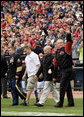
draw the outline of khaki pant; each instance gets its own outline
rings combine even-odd
[[[40,99],[39,103],[42,104],[44,104],[47,99],[49,93],[52,92],[52,95],[56,103],[59,102],[59,94],[56,88],[56,85],[51,81],[45,81],[43,92]]]
[[[34,89],[37,90],[37,80],[34,79],[34,76],[30,76],[28,79],[26,90],[29,91],[33,91]]]

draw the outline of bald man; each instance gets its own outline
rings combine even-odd
[[[40,68],[35,77],[36,80],[38,76],[39,77],[40,74],[43,73],[45,83],[44,86],[43,93],[42,94],[39,102],[34,105],[41,107],[42,106],[43,106],[47,98],[49,93],[52,92],[52,96],[53,96],[55,102],[58,103],[59,101],[59,94],[57,90],[56,89],[53,79],[53,71],[50,70],[51,68],[53,57],[51,53],[51,47],[49,46],[45,46],[44,49],[44,55],[42,63]]]

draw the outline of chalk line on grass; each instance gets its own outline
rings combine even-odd
[[[71,114],[59,113],[51,113],[37,112],[3,112],[5,111],[1,112],[1,116],[2,114],[3,116],[6,115],[8,116],[9,115],[17,116],[15,115],[20,116],[73,116],[75,114]]]

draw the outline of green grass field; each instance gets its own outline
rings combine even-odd
[[[75,107],[65,107],[67,104],[67,99],[65,99],[63,108],[56,108],[54,107],[55,103],[53,99],[47,99],[47,100],[44,106],[42,107],[38,107],[34,106],[35,100],[36,99],[30,99],[29,106],[25,106],[25,107],[20,105],[16,106],[10,106],[12,103],[12,99],[1,99],[1,116],[83,116],[83,99],[74,99],[75,103]],[[23,102],[20,98],[19,104],[20,103]]]

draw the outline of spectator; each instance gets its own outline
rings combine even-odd
[[[16,53],[20,54],[21,56],[23,53],[23,48],[19,46],[21,46],[20,43],[16,42],[14,45],[16,49]]]
[[[78,49],[77,43],[78,43],[76,39],[73,39],[72,52],[72,58],[74,59],[78,59],[79,55],[77,51]]]
[[[36,46],[33,50],[34,52],[39,55],[41,52],[42,54],[41,46],[38,40],[37,42],[36,40],[35,45]]]
[[[83,40],[81,40],[78,50],[79,54],[79,60],[83,62]]]

